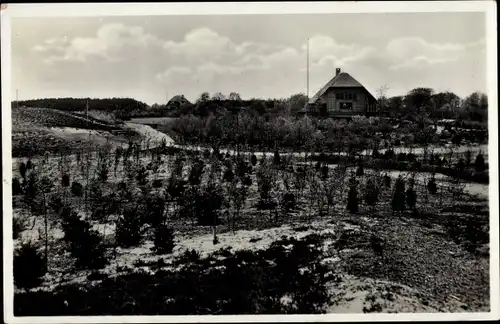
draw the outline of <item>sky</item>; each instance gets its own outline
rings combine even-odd
[[[361,83],[375,96],[382,85],[387,87],[386,96],[403,95],[415,87],[429,87],[439,91],[451,91],[463,97],[477,91],[486,92],[486,15],[479,12],[435,13],[366,13],[254,15],[144,16],[67,17],[11,18],[12,95],[14,99],[18,89],[19,100],[54,97],[131,97],[149,104],[165,102],[174,95],[183,94],[190,100],[195,101],[203,92],[228,94],[236,91],[243,98],[284,98],[297,93],[307,93],[307,43],[309,38],[309,97],[313,95],[334,76],[336,67],[348,73]]]

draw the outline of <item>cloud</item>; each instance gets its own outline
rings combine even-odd
[[[157,44],[161,41],[151,34],[145,33],[142,27],[134,26],[130,27],[120,23],[102,25],[98,30],[95,37],[76,37],[70,40],[66,38],[53,38],[46,40],[43,44],[34,46],[34,50],[38,52],[46,52],[50,54],[45,60],[46,63],[53,63],[59,61],[74,61],[84,63],[91,57],[96,57],[103,58],[109,61],[115,61],[124,60],[125,47],[146,47]]]
[[[39,72],[51,80],[51,86],[56,88],[59,81],[61,86],[99,85],[104,88],[108,82],[110,88],[134,91],[182,94],[193,100],[203,92],[239,92],[244,97],[284,97],[306,90],[306,68],[307,42],[293,46],[284,44],[243,40],[239,42],[210,28],[204,27],[191,29],[177,40],[156,36],[142,27],[114,23],[102,25],[92,37],[74,37],[50,38],[41,43],[31,47],[38,59],[50,64]],[[454,75],[457,65],[478,80],[483,74],[473,72],[482,67],[477,58],[484,57],[485,39],[470,43],[430,42],[423,38],[409,37],[399,37],[377,45],[367,45],[354,42],[344,43],[326,35],[317,34],[309,39],[310,92],[311,96],[325,84],[335,74],[335,68],[339,67],[348,72],[368,88],[373,90],[386,83],[390,89],[410,89],[416,86],[437,87],[444,82],[466,89],[465,75],[453,77],[443,82],[443,75]],[[81,76],[81,81],[69,80],[68,73]]]
[[[391,40],[387,45],[386,50],[389,57],[394,63],[389,68],[395,70],[405,68],[409,68],[422,67],[422,65],[430,65],[458,61],[472,51],[479,49],[484,48],[485,44],[485,40],[483,39],[477,42],[469,43],[431,43],[422,38],[414,37],[405,37]]]

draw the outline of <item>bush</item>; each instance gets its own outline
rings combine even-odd
[[[364,168],[362,164],[363,163],[360,163],[356,171],[356,176],[360,176],[359,177],[364,175]]]
[[[14,196],[21,195],[22,193],[22,187],[20,182],[18,178],[13,178],[12,181],[12,195]]]
[[[434,175],[428,182],[427,187],[430,194],[435,195],[437,192],[437,186],[436,181],[434,177]]]
[[[23,162],[21,162],[20,165],[20,173],[22,178],[24,179],[26,178],[26,174],[27,168],[25,163]]]
[[[231,166],[229,165],[227,169],[225,171],[223,175],[223,180],[226,182],[231,183],[233,181],[234,177],[235,176]]]
[[[347,210],[351,213],[357,213],[359,209],[358,204],[358,199],[357,194],[358,196],[356,180],[351,178],[350,182],[350,186],[348,196],[347,207],[346,205]]]
[[[328,174],[329,170],[328,165],[324,164],[326,165],[323,165],[321,169],[322,175],[322,179],[325,180],[328,178]]]
[[[17,217],[13,217],[12,220],[12,227],[13,239],[15,240],[19,238],[21,232],[24,231],[25,228],[25,224],[22,220]]]
[[[252,154],[251,157],[251,162],[252,166],[256,166],[257,162],[257,158],[255,154]]]
[[[91,229],[91,224],[88,222],[79,218],[77,214],[67,207],[65,207],[62,212],[63,220],[64,241],[68,244],[68,249],[71,254],[76,260],[75,264],[77,268],[88,269],[99,269],[104,267],[107,263],[105,256],[105,250],[102,241],[102,237],[98,232]]]
[[[142,166],[137,170],[136,179],[138,184],[142,186],[147,184],[147,175],[148,177],[147,170]]]
[[[414,210],[416,206],[417,198],[416,193],[413,187],[414,186],[409,186],[409,187],[406,192],[406,203],[409,208],[413,210]]]
[[[475,163],[475,167],[476,171],[481,172],[485,171],[486,169],[485,161],[484,157],[482,153],[480,153],[476,156]]]
[[[383,180],[384,178],[384,183],[385,187],[389,189],[391,186],[391,178],[390,176],[386,174],[385,176],[384,174]]]
[[[379,193],[379,189],[374,180],[370,178],[367,182],[365,190],[365,201],[367,205],[371,206],[375,206],[378,200]]]
[[[115,232],[117,244],[123,247],[130,247],[139,245],[141,243],[143,236],[143,221],[139,212],[139,206],[135,205],[130,206],[125,206],[123,213],[118,220],[116,226],[116,232]]]
[[[391,205],[393,211],[403,211],[405,207],[405,185],[403,180],[400,175],[395,183],[395,187]]]
[[[174,247],[174,237],[173,230],[165,225],[161,224],[155,228],[154,235],[154,245],[151,250],[157,254],[167,254],[172,252]]]
[[[154,188],[161,188],[163,184],[162,181],[162,179],[155,179],[152,184]]]
[[[281,164],[281,160],[280,155],[278,151],[275,151],[274,154],[273,160],[273,164],[276,165],[276,166]]]
[[[151,226],[155,228],[161,224],[162,224],[165,218],[164,217],[165,205],[165,201],[163,198],[159,197],[153,197],[148,199],[146,208],[147,212],[147,217],[146,222],[150,224],[151,224]]]
[[[76,182],[73,182],[71,187],[71,191],[74,196],[78,197],[82,197],[84,193],[84,191],[83,187],[80,183]]]
[[[14,256],[13,264],[14,284],[19,288],[28,289],[39,286],[42,282],[42,278],[46,272],[46,266],[45,261],[41,253],[39,253],[35,247],[29,244],[23,244]]]
[[[69,187],[70,183],[70,176],[67,174],[63,174],[62,176],[61,183],[63,187]]]

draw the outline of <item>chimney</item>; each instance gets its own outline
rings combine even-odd
[[[341,69],[340,68],[336,68],[336,76],[337,76],[341,73]]]

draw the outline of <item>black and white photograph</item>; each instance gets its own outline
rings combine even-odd
[[[492,1],[394,2],[194,3],[2,4],[2,153],[3,163],[4,322],[9,323],[116,323],[126,321],[180,322],[187,321],[308,321],[491,319],[499,319],[498,223],[498,132],[496,3]]]

